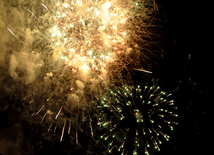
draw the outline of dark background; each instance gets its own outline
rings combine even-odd
[[[160,0],[156,2],[162,7],[158,8],[163,12],[167,20],[164,26],[165,30],[167,30],[165,37],[167,45],[164,49],[166,53],[166,57],[165,61],[158,72],[154,74],[161,82],[165,84],[166,89],[172,90],[178,88],[175,94],[175,101],[179,109],[179,117],[178,122],[179,124],[174,131],[169,142],[162,144],[160,152],[155,152],[154,155],[165,155],[180,154],[184,155],[193,154],[210,154],[213,146],[213,129],[213,108],[211,88],[212,84],[212,68],[211,64],[212,50],[209,46],[207,33],[209,35],[207,28],[208,23],[206,10],[208,4],[197,1]],[[2,103],[8,102],[8,106],[0,110],[0,152],[3,155],[13,155],[44,154],[71,154],[86,154],[86,151],[70,151],[73,150],[82,150],[71,143],[68,147],[65,143],[60,143],[58,139],[50,138],[48,134],[44,133],[41,125],[30,123],[22,119],[22,107],[10,106],[11,99],[6,99],[11,97],[4,96]]]
[[[198,1],[164,1],[160,1],[162,8],[161,8],[169,20],[166,25],[175,30],[168,34],[170,34],[169,38],[173,38],[175,44],[167,49],[166,48],[167,56],[167,64],[161,71],[161,79],[169,83],[169,85],[181,81],[178,92],[177,91],[175,101],[177,101],[179,109],[179,124],[176,128],[171,140],[166,144],[162,148],[161,152],[154,153],[155,155],[159,155],[163,154],[167,155],[174,154],[181,154],[185,155],[192,154],[210,154],[213,143],[212,141],[213,137],[213,106],[211,96],[212,76],[211,53],[208,38],[209,32],[208,27],[209,19],[209,15],[206,10],[207,3],[202,3]]]

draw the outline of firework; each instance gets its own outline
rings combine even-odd
[[[100,103],[99,107],[101,110],[98,124],[104,129],[105,133],[100,137],[109,142],[109,152],[116,153],[117,150],[122,154],[136,154],[143,151],[148,155],[154,149],[160,150],[160,145],[163,139],[168,141],[170,137],[168,134],[169,131],[173,130],[175,123],[176,125],[175,119],[178,115],[174,113],[177,109],[174,105],[174,101],[170,99],[172,94],[166,94],[166,92],[162,91],[159,86],[153,85],[139,85],[135,87],[131,86],[125,86],[114,91],[110,91],[110,93],[103,97]]]
[[[149,38],[151,38],[152,30],[153,25],[151,25],[153,19],[150,16],[155,9],[155,4],[150,1],[131,1],[127,0],[123,1],[119,0],[115,1],[83,0],[70,0],[60,1],[60,0],[55,3],[42,4],[43,9],[47,12],[43,18],[39,19],[32,11],[28,10],[32,16],[31,21],[39,25],[36,27],[42,34],[43,39],[45,38],[45,42],[52,50],[48,51],[48,55],[55,61],[59,61],[64,63],[64,67],[69,67],[78,79],[84,82],[93,82],[102,79],[104,83],[108,82],[109,76],[113,83],[118,80],[120,80],[125,69],[127,73],[126,78],[130,73],[131,71],[140,68],[145,71],[151,62],[147,61],[150,56],[150,52],[142,51],[142,49],[147,50]],[[150,19],[150,22],[146,21]],[[50,67],[52,63],[48,65]],[[149,70],[147,73],[151,73]]]
[[[83,0],[68,0],[60,1],[46,1],[46,3],[41,3],[31,2],[41,6],[37,8],[29,7],[27,16],[29,28],[26,29],[25,39],[20,39],[20,36],[9,28],[7,30],[26,47],[21,51],[11,56],[11,69],[9,71],[14,78],[19,78],[26,82],[30,82],[47,87],[48,84],[58,85],[59,89],[63,87],[78,88],[80,92],[85,86],[90,87],[92,93],[96,92],[98,87],[102,89],[107,85],[115,84],[118,81],[122,81],[126,78],[130,78],[133,70],[142,71],[146,73],[153,73],[146,69],[150,62],[147,61],[150,56],[147,46],[152,33],[152,29],[153,25],[151,24],[154,20],[151,14],[156,11],[155,3],[149,0],[147,1],[123,1],[119,0],[115,1]],[[25,71],[24,75],[17,75],[17,70]],[[59,79],[55,78],[51,83],[49,76],[54,77],[60,77]],[[32,52],[36,53],[38,56],[35,60]],[[52,91],[59,94],[59,91]],[[83,92],[78,94],[85,94]],[[70,92],[64,92],[65,94]],[[29,50],[34,50],[29,52]]]
[[[26,16],[30,28],[27,28],[26,36],[29,36],[24,39],[10,28],[6,28],[14,37],[17,40],[22,43],[25,48],[10,56],[10,75],[15,79],[20,79],[26,86],[22,96],[25,103],[29,103],[29,109],[34,117],[36,114],[41,116],[40,121],[45,122],[49,122],[49,132],[52,128],[55,132],[60,125],[62,130],[60,140],[64,135],[66,127],[70,133],[70,129],[72,125],[77,132],[77,126],[82,122],[76,118],[81,118],[81,113],[87,107],[91,107],[90,103],[91,99],[94,94],[101,94],[105,86],[114,85],[117,81],[121,81],[125,78],[130,79],[130,75],[133,70],[138,70],[148,73],[152,73],[146,70],[151,62],[147,61],[151,54],[150,49],[150,44],[153,26],[152,24],[153,18],[151,15],[154,11],[155,5],[151,0],[144,1],[140,0],[136,1],[106,0],[62,0],[56,1],[48,1],[40,4],[40,9],[31,7],[27,9],[28,13]],[[78,143],[78,137],[75,142]],[[32,42],[28,41],[29,37]],[[33,2],[38,4],[40,2]],[[75,135],[78,136],[76,131]]]

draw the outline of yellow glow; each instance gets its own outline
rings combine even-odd
[[[85,65],[81,67],[83,70],[89,70],[89,66],[85,64]]]
[[[88,0],[73,0],[71,1],[64,1],[64,3],[58,3],[57,11],[55,15],[52,19],[56,23],[51,30],[52,30],[52,37],[53,45],[56,49],[59,48],[64,52],[60,54],[59,53],[55,54],[63,59],[68,66],[73,66],[76,68],[81,68],[87,70],[99,70],[104,67],[108,66],[107,62],[109,63],[117,59],[118,55],[125,52],[121,46],[124,46],[124,49],[127,49],[127,44],[125,44],[127,41],[126,32],[126,28],[125,21],[129,18],[127,12],[130,8],[120,6],[125,2],[118,1],[106,0],[101,2]]]
[[[69,8],[69,4],[67,3],[63,3],[62,5],[67,8],[68,6]]]

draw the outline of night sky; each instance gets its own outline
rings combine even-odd
[[[196,1],[160,0],[156,2],[160,6],[159,10],[165,17],[163,28],[160,29],[164,31],[163,39],[164,45],[165,58],[160,64],[158,68],[151,77],[157,78],[167,91],[175,91],[173,96],[179,112],[178,123],[171,135],[170,141],[162,143],[160,152],[154,152],[154,155],[173,155],[206,154],[212,151],[214,134],[213,136],[213,109],[214,109],[211,90],[212,81],[210,59],[212,51],[206,44],[208,38],[204,35],[207,30],[205,26],[207,22],[205,20],[203,11],[201,4],[195,4]],[[17,97],[15,93],[20,88],[14,88],[16,87],[2,64],[0,64],[0,155],[29,155],[58,154],[62,155],[71,154],[101,154],[102,150],[102,144],[96,140],[94,141],[84,135],[80,135],[80,139],[84,139],[85,143],[81,146],[77,146],[66,136],[62,143],[59,141],[60,131],[55,135],[47,132],[47,126],[41,123],[37,123],[29,118],[25,109],[25,105],[19,104],[22,102]],[[1,48],[2,44],[0,44],[0,54],[5,52],[6,48]],[[4,91],[9,89],[13,90],[10,95]],[[5,29],[1,28],[0,31],[8,31]],[[0,19],[5,17],[0,16]],[[2,34],[0,37],[3,38]]]

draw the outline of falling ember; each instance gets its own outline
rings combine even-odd
[[[64,106],[62,106],[56,116],[55,119],[57,119],[63,107]]]
[[[71,126],[71,120],[69,120],[69,125],[68,130],[68,134],[70,134]]]
[[[38,115],[44,107],[44,105],[37,111],[36,115]]]
[[[61,137],[60,139],[61,143],[63,138],[65,127],[66,123],[66,119],[63,126]]]
[[[48,129],[48,133],[49,132],[53,124],[53,120]]]
[[[47,115],[47,111],[42,118],[42,121],[40,122],[43,122],[46,115]]]
[[[89,122],[91,133],[91,134],[93,138],[93,133],[92,122],[91,124],[92,120],[90,116],[89,115],[90,119],[89,117]]]
[[[76,123],[76,144],[77,146],[79,144],[78,139],[78,128],[77,127],[78,127]]]

